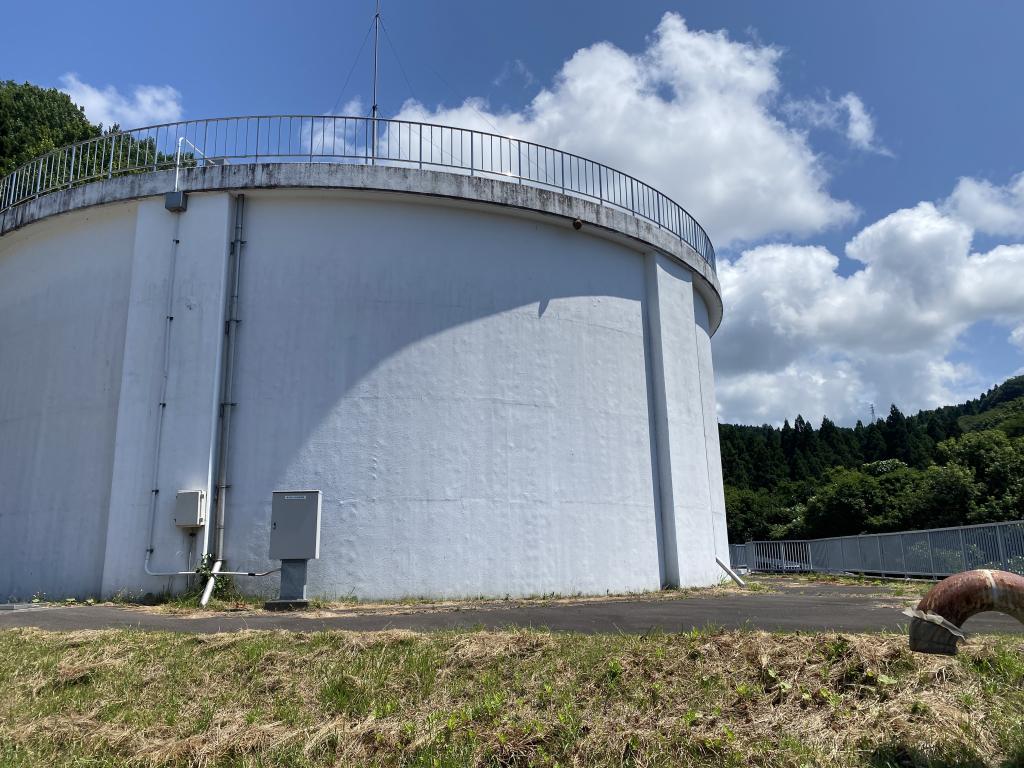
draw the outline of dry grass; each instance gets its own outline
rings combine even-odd
[[[906,638],[893,635],[782,634],[748,631],[714,631],[640,636],[555,634],[529,631],[417,633],[257,633],[199,636],[114,630],[63,634],[24,629],[0,633],[0,766],[35,766],[632,765],[763,766],[1014,766],[1024,764],[1024,646],[1019,638],[975,638],[957,658],[915,656],[906,649]]]
[[[923,597],[937,582],[922,579],[874,578],[870,576],[852,576],[818,573],[799,573],[797,574],[775,575],[760,574],[754,577],[764,584],[784,588],[788,586],[805,587],[832,585],[843,587],[847,586],[866,587],[881,596],[910,597]]]
[[[695,597],[710,598],[728,594],[761,594],[773,592],[769,580],[749,582],[746,588],[741,588],[725,578],[720,584],[708,587],[676,588],[647,592],[593,595],[568,595],[552,594],[523,597],[489,598],[479,597],[444,599],[422,598],[409,598],[392,600],[362,600],[354,598],[312,598],[308,610],[292,612],[292,615],[318,617],[333,615],[357,615],[369,613],[381,615],[480,609],[509,609],[555,604],[627,601],[654,601],[675,600]],[[206,609],[199,607],[199,592],[169,596],[153,605],[144,605],[128,600],[122,600],[119,604],[150,612],[199,617],[222,613],[261,613],[267,597],[247,595],[232,590],[230,597],[211,600]]]

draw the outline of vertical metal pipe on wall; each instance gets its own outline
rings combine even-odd
[[[155,531],[159,497],[159,476],[163,429],[166,412],[170,366],[171,343],[174,315],[174,297],[180,226],[180,218],[176,213],[168,268],[166,308],[165,312],[160,392],[157,407],[157,418],[154,434],[152,477],[149,508],[149,519],[147,545],[144,563],[144,570],[147,575],[166,577],[189,575],[193,566],[191,554],[192,550],[191,543],[185,571],[154,571],[149,567],[155,548]]]
[[[231,418],[235,403],[232,399],[237,335],[237,328],[240,321],[238,315],[241,257],[245,243],[243,235],[245,196],[240,194],[235,197],[235,218],[234,235],[230,248],[227,286],[230,293],[226,306],[225,329],[225,341],[223,348],[221,391],[219,414],[220,428],[217,442],[214,557],[217,562],[225,560],[224,540],[226,523],[226,514]]]

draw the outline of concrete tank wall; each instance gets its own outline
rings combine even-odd
[[[656,589],[660,586],[643,329],[644,274],[642,254],[561,226],[439,205],[293,194],[253,195],[247,199],[245,260],[230,504],[232,556],[253,567],[266,562],[271,490],[290,487],[324,490],[322,559],[310,566],[310,587],[314,592],[381,597],[415,594],[466,595]]]
[[[227,559],[231,570],[270,568],[267,552],[271,490],[319,487],[324,496],[321,559],[310,564],[310,594],[380,597],[622,592],[719,581],[714,555],[727,553],[714,398],[706,279],[639,241],[588,227],[575,231],[570,220],[449,199],[353,191],[246,190],[234,418],[228,467]],[[66,299],[69,355],[88,353],[87,366],[112,361],[103,379],[103,409],[90,421],[67,412],[60,423],[29,420],[16,436],[38,443],[35,479],[18,487],[34,495],[54,462],[72,468],[52,502],[17,506],[0,498],[0,520],[41,553],[54,535],[66,549],[81,538],[89,554],[45,581],[52,594],[138,593],[183,588],[184,579],[144,574],[155,460],[157,469],[151,569],[189,569],[210,544],[212,523],[192,537],[172,524],[175,490],[197,488],[213,497],[228,258],[235,205],[231,192],[191,194],[185,214],[168,213],[160,197],[64,215],[27,226],[0,239],[0,319],[27,339],[40,337],[41,308],[20,309],[18,285],[30,285],[28,262],[54,265],[34,278],[50,292],[70,269],[86,295]],[[44,581],[12,546],[9,570],[0,570],[0,591],[24,596]],[[53,375],[64,393],[78,391],[72,366],[37,361],[23,373],[25,383]],[[97,433],[106,450],[85,450],[74,434]],[[42,402],[27,394],[11,414],[36,413]],[[239,582],[249,591],[273,591],[277,578]],[[82,344],[89,317],[109,332]],[[166,332],[169,394],[160,405]],[[20,347],[3,340],[0,361],[16,358]],[[70,239],[32,246],[52,229]],[[0,473],[5,471],[10,440],[0,443]],[[2,404],[21,391],[3,383]],[[54,436],[72,422],[66,447]]]
[[[135,229],[136,204],[119,204],[53,218],[0,238],[0,601],[42,592],[54,598],[72,594],[99,594],[105,547],[110,484]]]

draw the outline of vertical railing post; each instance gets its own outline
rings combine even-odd
[[[471,130],[470,135],[471,155],[470,172],[471,176],[475,175],[475,132]]]
[[[905,578],[909,577],[908,569],[906,561],[906,554],[904,540],[904,534],[900,533],[899,536],[903,574]]]
[[[109,136],[111,145],[109,162],[108,167],[108,179],[112,177],[115,150],[116,140],[116,134],[110,134]]]
[[[876,539],[878,554],[878,561],[880,573],[884,575],[885,571],[883,553],[881,539],[880,535],[876,534]]]
[[[1004,533],[1005,524],[998,524],[995,526],[998,551],[1001,567],[1004,570],[1009,570],[1009,566],[1006,551],[1006,547],[1004,539]]]
[[[962,561],[962,566],[961,570],[965,571],[969,569],[967,555],[967,551],[965,537],[964,528],[960,526],[959,531],[960,546]]]
[[[929,562],[931,573],[933,579],[937,578],[934,559],[934,552],[932,536],[932,531],[927,531],[927,538],[929,557]]]
[[[74,179],[74,175],[76,156],[76,151],[77,147],[73,144],[72,149],[69,170],[68,188],[70,189],[73,184]]]

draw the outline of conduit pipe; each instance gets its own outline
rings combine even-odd
[[[280,571],[281,567],[262,572],[243,572],[221,571],[222,561],[216,561],[211,569],[211,573],[201,598],[200,603],[201,608],[206,606],[212,594],[218,576],[238,576],[261,577],[269,575]]]
[[[158,506],[160,458],[163,426],[166,409],[170,364],[171,334],[174,317],[174,288],[179,237],[180,218],[175,217],[167,280],[168,281],[163,339],[163,350],[160,391],[158,402],[157,419],[154,438],[151,490],[150,495],[148,537],[144,565],[146,575],[166,577],[195,575],[193,571],[152,571],[149,566],[154,547],[155,531],[155,523]],[[191,567],[191,558],[187,564]]]
[[[746,585],[743,579],[719,557],[716,555],[716,562],[731,579],[740,587],[745,588]]]
[[[205,607],[209,600],[215,587],[216,577],[220,571],[223,562],[219,560],[212,565],[211,574],[204,589],[200,602],[200,607]]]
[[[926,653],[956,655],[957,642],[966,638],[961,628],[968,618],[982,612],[993,611],[1005,613],[1024,623],[1024,577],[1010,572],[979,569],[956,574],[941,581],[924,596],[915,609],[907,609],[904,614],[912,617],[909,634],[910,650]]]
[[[243,232],[245,195],[240,194],[236,196],[234,237],[231,246],[228,278],[230,289],[230,294],[226,309],[225,338],[220,409],[220,428],[217,451],[217,473],[214,553],[218,561],[225,560],[225,545],[226,511],[228,483],[228,470],[232,412],[235,404],[232,400],[237,332],[240,277],[241,252],[245,242],[242,238]]]

